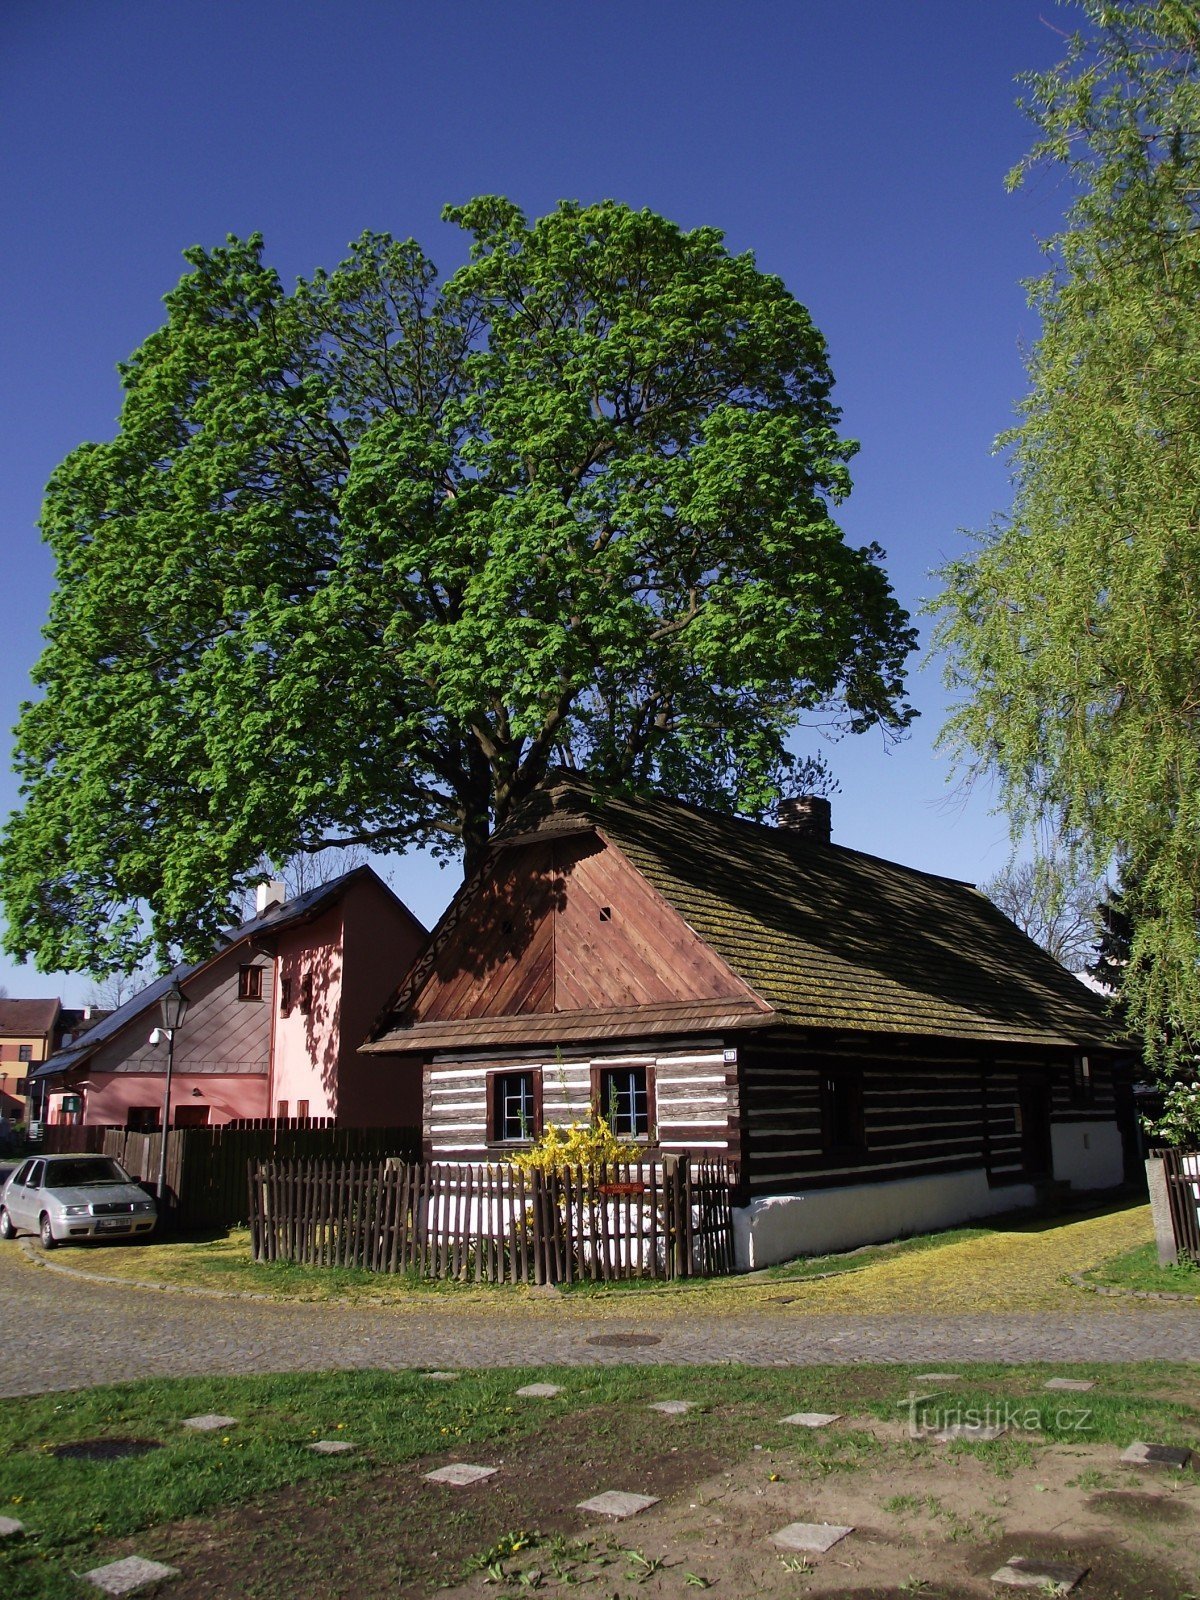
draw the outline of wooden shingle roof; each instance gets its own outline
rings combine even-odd
[[[1080,1047],[1119,1043],[1103,1002],[1041,949],[970,884],[915,870],[835,844],[815,843],[790,830],[697,809],[663,798],[650,800],[603,796],[570,779],[557,782],[535,797],[495,845],[592,826],[627,858],[710,947],[788,1024],[826,1029],[946,1036],[985,1042]]]

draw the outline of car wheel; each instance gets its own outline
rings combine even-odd
[[[50,1250],[56,1247],[57,1241],[53,1234],[51,1222],[48,1214],[43,1213],[40,1219],[40,1238],[43,1249]]]
[[[16,1237],[17,1230],[13,1223],[6,1207],[0,1207],[0,1240],[10,1240]]]

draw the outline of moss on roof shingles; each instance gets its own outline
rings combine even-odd
[[[557,831],[571,814],[592,820],[691,926],[783,1019],[795,1025],[1062,1046],[1118,1043],[1103,1002],[1015,927],[985,896],[967,884],[914,870],[834,844],[821,844],[779,828],[688,807],[676,802],[599,796],[574,783],[559,782],[536,802],[522,825]]]

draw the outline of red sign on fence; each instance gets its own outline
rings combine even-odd
[[[598,1193],[605,1197],[638,1196],[645,1193],[646,1185],[640,1182],[629,1182],[627,1183],[605,1183],[598,1186]]]

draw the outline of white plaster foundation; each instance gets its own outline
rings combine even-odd
[[[1018,1183],[990,1188],[984,1168],[967,1171],[761,1198],[733,1211],[735,1258],[739,1271],[761,1268],[802,1255],[817,1255],[889,1241],[1035,1205],[1037,1196],[1034,1184]],[[1070,1183],[1072,1190],[1101,1190],[1121,1185],[1124,1174],[1122,1142],[1116,1121],[1052,1124],[1053,1178]]]
[[[733,1211],[735,1258],[739,1270],[752,1270],[804,1255],[824,1254],[952,1226],[973,1219],[1034,1205],[1036,1196],[1033,1184],[1015,1184],[989,1189],[986,1172],[982,1169],[814,1191],[804,1194],[763,1197]]]
[[[1124,1176],[1124,1161],[1120,1129],[1116,1121],[1056,1123],[1051,1126],[1053,1175],[1056,1180],[1069,1182],[1073,1190],[1093,1190],[1120,1186]]]

